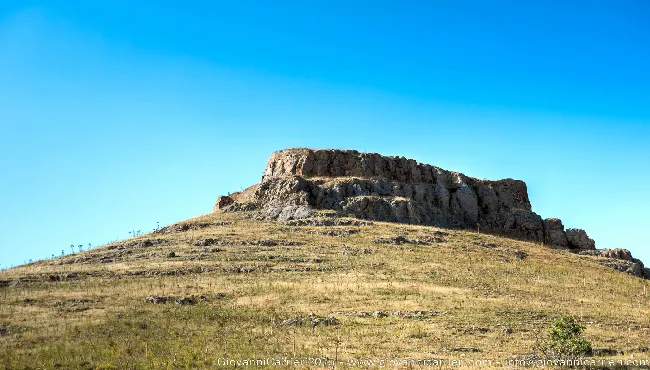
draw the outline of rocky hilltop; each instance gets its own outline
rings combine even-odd
[[[316,150],[300,148],[284,150],[271,154],[260,182],[241,192],[218,198],[214,210],[235,211],[255,211],[259,217],[275,219],[283,221],[309,217],[319,210],[335,211],[337,215],[371,220],[435,226],[450,228],[470,228],[483,232],[519,238],[591,254],[596,254],[627,262],[615,267],[638,276],[643,276],[643,263],[631,257],[628,250],[596,251],[594,242],[583,229],[566,229],[559,218],[543,218],[531,210],[526,183],[520,180],[506,179],[494,181],[474,178],[402,157],[391,157],[373,153],[363,153],[353,150]]]

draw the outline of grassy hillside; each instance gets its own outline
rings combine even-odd
[[[595,264],[594,257],[581,256],[527,242],[464,231],[385,223],[368,224],[347,218],[340,226],[306,225],[253,220],[245,214],[216,213],[194,218],[152,233],[72,255],[18,267],[0,273],[0,369],[57,368],[117,369],[140,368],[213,368],[228,360],[261,359],[313,359],[296,368],[308,368],[325,359],[338,368],[351,368],[354,360],[368,361],[418,359],[492,360],[493,367],[506,358],[531,356],[548,320],[563,314],[572,314],[586,327],[585,334],[595,348],[608,348],[620,353],[598,352],[596,359],[650,359],[650,300],[646,281]],[[374,368],[368,363],[361,368]]]

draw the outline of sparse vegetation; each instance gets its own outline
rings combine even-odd
[[[376,222],[353,225],[358,232],[349,233],[350,224],[306,223],[286,224],[256,220],[240,213],[216,213],[194,218],[158,231],[76,253],[0,272],[0,368],[145,368],[216,368],[220,359],[315,357],[341,361],[336,368],[360,368],[347,362],[362,359],[493,359],[530,355],[536,349],[535,332],[561,311],[587,325],[582,333],[596,346],[614,349],[606,358],[621,359],[650,347],[650,298],[643,294],[646,281],[598,265],[593,258],[469,230],[441,230],[431,227]],[[150,297],[172,297],[168,303],[152,304],[146,300]],[[411,244],[374,243],[378,240],[396,240],[400,235]],[[289,319],[303,320],[304,325],[281,325]],[[211,239],[204,246],[192,244]],[[324,325],[325,318],[337,325]],[[312,326],[313,318],[322,319]]]

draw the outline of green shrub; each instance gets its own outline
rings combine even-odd
[[[590,342],[581,335],[585,327],[581,325],[571,315],[565,315],[552,320],[547,327],[548,338],[543,341],[539,346],[540,350],[548,357],[555,359],[573,359],[582,356],[589,355],[593,352]]]

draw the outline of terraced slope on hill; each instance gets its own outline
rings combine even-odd
[[[11,369],[34,368],[214,368],[226,359],[281,359],[322,358],[338,362],[337,368],[353,367],[347,361],[391,359],[491,359],[495,366],[506,358],[530,356],[547,320],[562,314],[572,314],[587,327],[585,334],[595,347],[613,350],[597,352],[595,358],[643,358],[648,356],[650,321],[647,281],[601,266],[602,257],[581,255],[535,243],[461,230],[333,217],[325,211],[307,219],[283,222],[254,219],[252,212],[215,213],[168,226],[158,231],[80,253],[0,272],[0,367]]]

